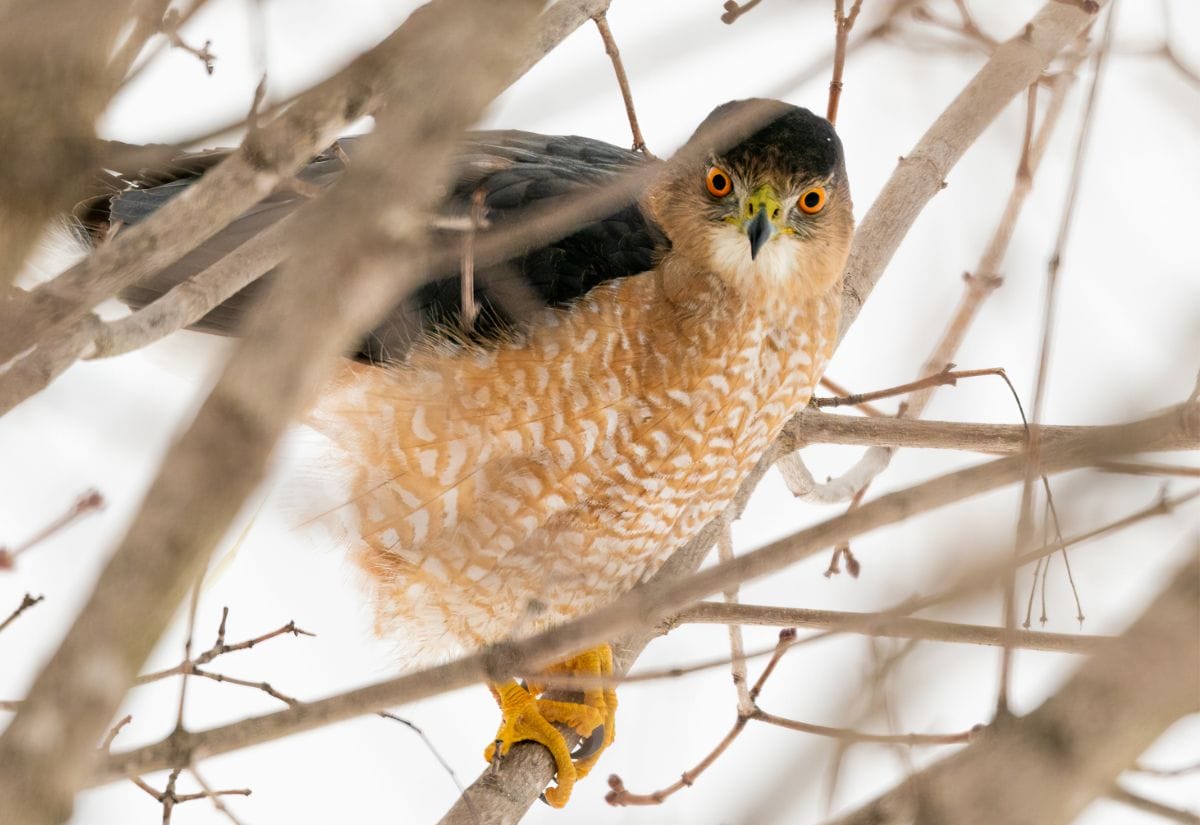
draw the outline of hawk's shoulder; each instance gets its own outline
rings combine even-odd
[[[502,261],[482,261],[475,271],[475,301],[480,310],[473,335],[481,341],[507,334],[525,317],[545,306],[566,304],[603,282],[649,270],[666,241],[632,196],[553,239],[518,249]],[[509,130],[468,132],[454,157],[453,178],[441,210],[444,217],[469,218],[477,192],[483,201],[487,232],[499,231],[528,215],[551,213],[571,200],[649,162],[643,155],[595,139]],[[139,222],[191,185],[233,150],[177,154],[154,167],[107,171],[99,193],[76,207],[75,216],[85,233],[95,241]],[[390,311],[354,355],[372,362],[401,358],[413,341],[434,331],[456,328],[461,310],[461,284],[457,265],[428,273],[429,280]],[[283,185],[182,259],[125,291],[121,298],[135,308],[144,306],[294,211],[305,199],[300,187]],[[358,138],[349,136],[316,157],[297,176],[305,185],[323,187],[337,181],[358,150]],[[194,328],[224,334],[235,334],[248,307],[263,287],[260,279],[230,298],[199,321]],[[452,247],[462,241],[462,228],[437,230],[440,245]]]

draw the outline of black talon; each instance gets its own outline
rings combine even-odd
[[[577,761],[588,757],[596,753],[603,746],[605,735],[605,725],[602,723],[594,729],[590,735],[582,739],[577,748],[571,755],[572,760]]]

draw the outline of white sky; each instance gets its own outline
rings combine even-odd
[[[1183,399],[1200,361],[1200,249],[1194,239],[1200,211],[1200,91],[1160,61],[1133,54],[1162,37],[1159,3],[1125,1],[1121,10],[1071,243],[1065,255],[1046,419],[1054,424],[1118,421]],[[168,442],[188,421],[224,351],[221,342],[186,332],[140,353],[79,366],[0,423],[0,542],[14,543],[53,517],[89,485],[105,493],[107,509],[22,557],[16,571],[0,575],[0,616],[31,590],[47,599],[0,635],[0,698],[18,698],[67,626],[136,509]],[[697,784],[658,808],[612,809],[603,804],[604,776],[618,772],[632,791],[650,791],[669,783],[706,753],[734,720],[734,700],[727,669],[623,689],[617,742],[562,814],[536,804],[527,822],[669,823],[814,822],[824,817],[833,745],[795,733],[754,725]],[[370,638],[370,617],[341,557],[297,539],[268,505],[242,548],[200,602],[197,645],[209,644],[223,604],[231,607],[229,639],[248,638],[294,619],[317,639],[279,639],[215,663],[215,670],[270,683],[299,698],[320,697],[396,673],[388,643]],[[767,93],[824,52],[832,41],[829,2],[768,0],[730,28],[719,22],[719,2],[616,1],[609,16],[631,79],[644,134],[655,153],[669,154],[720,101]],[[1020,103],[1010,106],[950,175],[949,187],[927,207],[830,367],[829,375],[859,390],[910,380],[962,292],[961,272],[974,266],[1010,186],[1025,117]],[[254,788],[254,796],[229,803],[245,822],[434,822],[458,795],[449,777],[408,730],[370,716],[204,762],[204,775],[213,786]],[[942,566],[1010,551],[1017,495],[1010,489],[854,542],[863,577],[825,579],[823,556],[743,589],[745,602],[867,610],[937,587]],[[860,218],[897,162],[982,63],[981,53],[908,48],[892,40],[865,48],[849,61],[839,123]],[[170,51],[113,105],[102,124],[105,135],[137,143],[177,138],[238,117],[248,108],[260,69],[252,36],[256,3],[213,0],[185,32],[190,41],[212,40],[218,58],[212,78],[189,55]],[[1065,112],[1004,265],[1006,283],[987,304],[957,361],[964,368],[1004,366],[1029,405],[1047,257],[1057,228],[1080,106],[1078,89]],[[481,125],[580,134],[628,144],[623,107],[599,38],[588,25],[494,104]],[[263,3],[271,95],[284,96],[316,81],[392,30],[415,4],[399,2],[276,0]],[[1194,507],[1074,551],[1073,566],[1091,633],[1118,632],[1142,610],[1198,534]],[[892,681],[892,704],[900,731],[954,731],[988,720],[999,658],[995,650],[930,643],[920,646]],[[870,645],[860,637],[844,637],[790,653],[761,697],[764,709],[808,721],[886,730],[886,720],[863,717]],[[499,717],[485,689],[475,687],[397,710],[423,728],[465,783],[476,776]],[[1056,482],[1066,533],[1081,531],[1150,503],[1159,482],[1079,472]],[[739,552],[841,511],[796,503],[772,473],[734,530]],[[832,801],[834,812],[890,787],[906,768],[895,752],[862,745],[850,752]],[[1014,422],[1017,412],[1000,382],[982,378],[941,392],[928,414],[937,419]],[[255,691],[193,680],[186,721],[196,729],[275,709],[280,704]],[[157,822],[157,805],[127,782],[82,794],[73,823]],[[172,726],[177,683],[136,690],[125,708],[135,719],[116,741],[119,749],[157,740]],[[1020,713],[1034,708],[1068,676],[1074,662],[1059,654],[1020,653],[1014,701]],[[724,628],[695,626],[653,644],[639,668],[708,659],[726,650]],[[968,455],[902,452],[871,492],[877,494],[980,460]],[[1179,723],[1145,758],[1156,765],[1194,763],[1200,726],[1195,718]],[[1040,2],[977,2],[982,25],[999,38],[1015,32]],[[1191,65],[1200,67],[1200,5],[1173,0],[1175,46]],[[1074,608],[1057,561],[1048,588],[1051,631],[1074,632]],[[1200,777],[1136,782],[1146,793],[1180,806],[1200,800]],[[1084,813],[1081,823],[1152,823],[1147,816],[1101,801]],[[818,475],[839,473],[859,454],[853,449],[812,449],[809,464]],[[790,102],[824,110],[825,74],[785,95]],[[182,630],[177,622],[146,667],[170,666],[180,657]],[[176,809],[177,825],[225,821],[204,801]],[[943,615],[983,622],[999,621],[999,598]],[[749,631],[750,650],[771,645],[775,632]],[[919,765],[941,753],[913,751]],[[949,1],[931,4],[952,17]]]

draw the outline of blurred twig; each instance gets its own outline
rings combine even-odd
[[[1132,808],[1171,821],[1181,823],[1185,825],[1197,825],[1200,821],[1200,816],[1192,812],[1174,808],[1135,793],[1118,784],[1114,784],[1105,795],[1110,799],[1119,802]]]
[[[22,291],[10,287],[49,222],[78,199],[82,182],[88,179],[100,154],[94,126],[121,80],[108,63],[122,29],[132,22],[133,0],[96,3],[91,0],[60,0],[51,4],[36,0],[11,0],[0,5],[0,77],[5,79],[4,94],[0,95],[0,218],[0,365],[35,342],[22,335],[31,305]]]
[[[1150,603],[1138,621],[1114,643],[1092,656],[1058,692],[1030,714],[997,724],[958,753],[932,765],[867,805],[834,820],[828,825],[896,825],[914,822],[970,822],[979,825],[1013,825],[1036,822],[1040,825],[1065,825],[1096,797],[1108,792],[1114,779],[1177,718],[1200,710],[1200,697],[1194,689],[1200,678],[1200,563],[1195,561],[1199,548],[1193,544],[1186,551],[1192,559]]]
[[[1034,487],[1039,477],[1040,431],[1052,344],[1057,295],[1058,273],[1067,244],[1074,214],[1105,59],[1112,42],[1114,14],[1117,0],[1110,5],[1102,43],[1095,54],[1093,74],[1076,146],[1068,193],[1054,249],[1047,270],[1046,294],[1027,449],[1029,458],[1022,489],[1013,556],[1017,556],[1031,543],[1034,529],[1033,503]],[[1010,686],[1012,662],[1012,651],[1006,646],[1002,652],[997,699],[997,716],[1009,714],[1008,694]],[[1017,624],[1016,585],[1015,572],[1006,579],[1003,606],[1005,626],[1010,632]],[[1077,619],[1082,623],[1084,617],[1080,608]]]
[[[19,556],[69,526],[83,516],[100,509],[104,506],[104,498],[97,490],[91,489],[80,495],[67,511],[53,520],[23,542],[10,549],[0,545],[0,571],[12,568]]]

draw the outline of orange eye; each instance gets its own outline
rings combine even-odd
[[[728,174],[718,167],[710,167],[707,172],[706,177],[706,182],[707,188],[710,194],[716,197],[723,197],[729,194],[732,190],[732,182]]]
[[[823,208],[826,202],[826,190],[822,187],[814,187],[805,191],[799,198],[797,203],[802,212],[811,215],[820,212]]]

